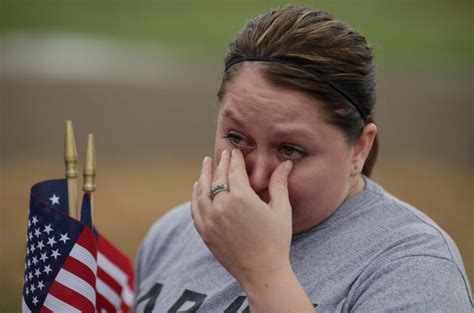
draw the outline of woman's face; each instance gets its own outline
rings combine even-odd
[[[341,130],[323,121],[315,100],[300,92],[274,86],[267,82],[258,69],[258,64],[244,65],[227,89],[221,103],[215,141],[215,159],[219,160],[222,150],[236,148],[243,152],[251,186],[263,201],[270,202],[268,186],[271,175],[280,162],[290,159],[294,165],[288,181],[289,195],[293,213],[293,233],[297,234],[321,222],[334,212],[347,195],[357,176],[353,172],[353,148],[347,144]]]

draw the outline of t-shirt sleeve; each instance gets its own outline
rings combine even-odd
[[[412,312],[473,312],[472,298],[467,282],[455,263],[448,259],[424,255],[420,256],[405,256],[377,266],[364,275],[363,281],[352,296],[351,312],[397,312],[401,311]]]

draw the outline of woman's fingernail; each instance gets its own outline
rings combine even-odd
[[[294,163],[290,160],[286,160],[288,161],[285,161],[284,168],[287,173],[289,173],[291,171],[293,164]]]
[[[227,153],[227,149],[224,149],[221,154],[221,157],[224,157]]]
[[[202,162],[203,166],[206,165],[209,159],[209,157],[207,156],[205,156]]]
[[[193,186],[193,190],[195,190],[198,184],[198,183],[199,182],[195,181]]]

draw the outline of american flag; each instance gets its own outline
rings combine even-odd
[[[97,287],[97,312],[130,312],[134,299],[133,285],[134,287],[134,275],[133,268],[127,256],[116,248],[94,229],[94,232],[97,239],[97,265],[98,263],[96,289]],[[83,197],[81,213],[81,221],[88,225],[92,223],[90,204],[90,193],[85,193]]]
[[[127,257],[118,250],[95,231],[91,231],[92,227],[92,221],[90,213],[90,195],[86,193],[84,197],[80,222],[68,216],[67,195],[67,181],[63,179],[41,182],[32,187],[30,199],[30,208],[28,220],[27,243],[22,307],[24,312],[127,312],[131,310],[134,297],[133,286],[133,272],[131,264]]]
[[[30,198],[30,208],[28,220],[27,243],[22,307],[24,312],[94,312],[96,303],[96,293],[95,289],[97,268],[96,257],[97,252],[95,239],[93,233],[88,227],[66,215],[64,210],[58,208],[61,204],[64,189],[65,181],[55,180],[33,186]],[[56,185],[59,191],[54,191]]]

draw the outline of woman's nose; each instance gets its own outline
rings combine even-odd
[[[270,179],[272,174],[274,170],[278,165],[278,159],[270,153],[261,152],[257,151],[253,151],[245,156],[246,167],[249,179],[250,184],[253,189],[257,194],[261,195],[267,192]]]

